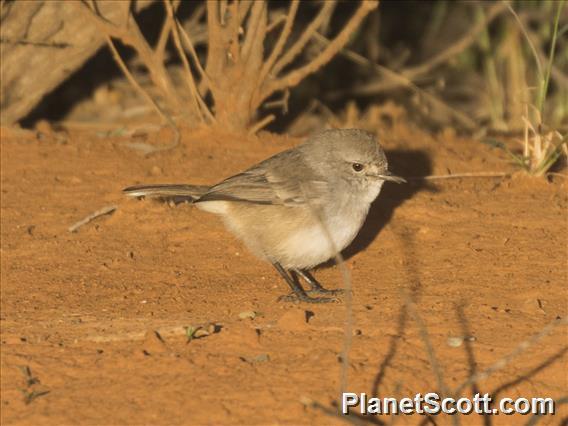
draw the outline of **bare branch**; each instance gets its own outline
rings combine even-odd
[[[206,2],[207,10],[207,23],[208,33],[207,52],[206,67],[208,75],[218,75],[222,67],[222,61],[225,54],[221,33],[222,29],[219,20],[218,13],[218,9],[216,1],[210,0]],[[207,84],[205,80],[201,80],[199,87],[199,91],[203,96],[207,91],[207,89],[212,90],[211,86]],[[198,56],[195,54],[194,59]],[[186,37],[188,41],[190,37]]]
[[[461,125],[469,129],[473,129],[476,125],[475,121],[470,118],[465,114],[449,106],[440,99],[415,85],[409,78],[390,69],[381,65],[370,62],[368,59],[348,49],[344,49],[340,52],[349,59],[360,65],[373,67],[378,73],[385,76],[385,81],[381,81],[381,84],[391,87],[408,87],[427,101],[434,106],[442,109],[459,121]],[[331,42],[321,35],[317,33],[317,37],[321,42],[330,44]]]
[[[168,116],[165,112],[142,86],[139,84],[131,73],[122,59],[110,37],[106,36],[105,38],[114,59],[123,72],[127,79],[138,92],[154,107],[158,114],[163,119],[168,122],[173,123],[172,119]]]
[[[193,100],[194,100],[196,110],[199,114],[201,120],[204,121],[203,113],[210,120],[214,122],[215,120],[199,93],[192,73],[189,64],[188,60],[182,47],[179,32],[179,27],[178,22],[175,17],[173,8],[169,0],[164,0],[164,4],[167,12],[167,16],[166,18],[174,29],[173,34],[174,42],[181,60],[183,64],[186,75],[186,81]]]
[[[265,90],[260,94],[261,101],[276,91],[295,86],[308,75],[316,71],[332,59],[343,47],[348,41],[350,36],[357,28],[365,17],[378,6],[378,1],[371,1],[363,0],[355,13],[341,31],[335,38],[317,57],[307,64],[299,68],[292,71],[284,77],[267,84]]]
[[[148,69],[153,82],[161,89],[166,97],[167,102],[173,102],[174,109],[180,111],[182,103],[173,85],[163,62],[163,58],[158,58],[143,35],[138,24],[135,19],[131,16],[129,28],[127,30],[133,33],[132,41],[134,42],[133,46]]]
[[[253,135],[266,126],[275,119],[275,117],[272,113],[255,124],[248,130],[248,134]]]
[[[203,4],[199,4],[196,8],[187,22],[188,27],[190,28],[199,24],[199,22],[204,15],[205,13],[205,7]]]
[[[219,25],[222,23],[220,22],[219,9],[218,2],[215,0],[210,0],[206,1],[207,8],[208,26],[213,20],[215,25]]]
[[[462,52],[475,42],[479,33],[485,29],[490,22],[491,22],[507,8],[507,3],[495,3],[489,10],[486,17],[475,25],[459,40],[426,62],[415,67],[409,68],[404,73],[406,77],[411,77],[428,72],[433,68],[448,61],[449,59]]]
[[[287,14],[278,14],[278,16],[272,21],[268,24],[266,32],[268,33],[272,31],[282,23],[287,21]]]
[[[151,78],[154,83],[162,92],[166,101],[172,103],[175,110],[180,110],[182,102],[173,87],[173,85],[162,62],[158,62],[155,54],[143,36],[137,24],[133,18],[130,27],[124,26],[117,26],[106,20],[92,9],[88,7],[85,3],[76,3],[84,6],[83,10],[85,9],[89,11],[87,15],[98,27],[110,37],[118,38],[124,43],[129,45],[134,48],[148,69]]]
[[[157,43],[154,49],[155,54],[157,58],[163,62],[165,57],[165,50],[169,36],[171,32],[172,26],[171,20],[165,19],[163,23],[161,32]],[[179,1],[176,1],[177,5],[175,6],[176,10],[179,3]]]
[[[523,341],[511,352],[509,354],[498,360],[486,369],[469,377],[468,379],[458,386],[454,394],[459,395],[463,390],[469,386],[487,378],[495,372],[504,368],[511,363],[513,359],[522,354],[532,346],[548,335],[559,326],[568,324],[568,318],[564,317],[553,321],[548,324],[537,333],[528,339]]]
[[[107,30],[105,38],[114,59],[125,75],[128,80],[133,86],[155,109],[163,120],[165,120],[172,129],[174,133],[174,139],[172,143],[165,147],[155,149],[151,152],[156,152],[174,148],[179,144],[180,138],[180,133],[175,123],[168,113],[166,113],[142,86],[138,83],[122,59],[113,42],[110,35],[112,31],[125,32],[125,37],[130,37],[129,31],[125,31],[120,27],[117,27],[100,16],[96,14],[95,10],[90,9],[88,5],[81,3],[88,11],[87,16],[104,31]],[[93,7],[96,11],[96,4],[93,0]]]
[[[141,93],[155,109],[165,122],[166,121],[174,133],[174,139],[170,145],[160,148],[156,148],[151,151],[148,151],[148,154],[175,148],[179,143],[181,136],[179,130],[170,115],[163,110],[147,91],[143,89],[130,72],[121,57],[113,43],[111,38],[107,35],[105,38],[115,60],[129,81],[139,93]]]
[[[165,50],[167,43],[171,30],[171,24],[169,20],[165,20],[162,29],[159,39],[154,50],[157,58],[163,62],[165,57]]]
[[[260,72],[259,82],[262,83],[268,74],[281,53],[290,35],[295,18],[299,5],[299,0],[292,0],[286,19],[285,24],[281,32],[277,42],[273,50],[268,58],[265,62]]]
[[[204,69],[200,61],[196,51],[193,43],[189,35],[185,30],[177,18],[176,21],[182,37],[188,49],[202,80],[207,84],[207,87],[211,88],[212,83]]]
[[[273,68],[272,73],[276,77],[283,68],[296,58],[297,56],[304,48],[322,24],[332,13],[336,4],[335,0],[324,1],[323,5],[318,14],[305,30],[300,37],[284,54],[278,61]]]
[[[265,104],[262,106],[266,109],[277,108],[281,108],[283,114],[287,114],[288,112],[288,104],[290,95],[290,91],[287,89],[283,91],[282,96],[281,98],[273,101],[263,103]]]
[[[231,41],[228,47],[229,49],[229,55],[235,63],[241,62],[240,61],[239,34],[240,24],[238,17],[238,2],[234,1],[229,5],[229,20],[225,24],[226,30],[230,35]]]
[[[253,0],[242,0],[238,2],[238,16],[239,26],[242,26],[243,22],[247,16],[253,3]]]
[[[245,61],[249,58],[255,41],[259,38],[258,31],[262,21],[263,14],[266,5],[264,1],[256,1],[253,6],[247,27],[247,31],[243,45],[241,49],[241,54]]]
[[[402,70],[398,75],[408,81],[414,80],[421,75],[427,73],[435,67],[447,61],[462,52],[476,42],[479,33],[485,29],[487,25],[507,9],[506,3],[495,3],[490,8],[485,19],[475,25],[461,38],[444,50],[427,61],[419,65]],[[386,90],[390,90],[401,85],[388,81],[379,80],[381,81],[374,82],[356,87],[349,92],[352,94],[366,96],[377,94]],[[398,80],[402,83],[403,80]]]
[[[217,0],[219,11],[219,16],[220,24],[223,26],[227,25],[226,24],[225,20],[227,9],[228,3],[227,5],[227,0]]]

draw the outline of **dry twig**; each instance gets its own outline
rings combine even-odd
[[[328,62],[344,47],[352,33],[357,29],[364,18],[373,10],[378,7],[378,1],[364,0],[355,13],[339,33],[320,54],[307,64],[290,72],[284,76],[266,84],[260,96],[263,101],[274,92],[295,86],[302,80],[310,74],[317,71],[322,66]]]
[[[84,3],[79,3],[85,7],[81,10],[88,10],[87,16],[106,34],[105,38],[115,61],[131,84],[154,108],[162,118],[172,129],[174,133],[174,138],[171,144],[164,147],[153,149],[150,153],[168,150],[177,147],[181,138],[179,130],[171,117],[136,80],[126,65],[119,53],[111,37],[115,37],[132,46],[140,56],[143,61],[147,66],[154,82],[157,86],[163,89],[165,98],[168,100],[171,93],[175,94],[172,88],[172,84],[162,63],[158,63],[161,53],[160,54],[161,45],[158,44],[157,50],[153,52],[141,33],[139,28],[135,22],[129,26],[128,22],[130,18],[130,9],[128,12],[126,23],[121,26],[117,26],[111,23],[98,14],[95,0],[92,0],[92,9]],[[175,99],[175,105],[179,105],[179,99],[175,95],[170,99]]]
[[[186,76],[186,82],[192,98],[195,103],[195,108],[202,122],[205,121],[204,114],[211,122],[215,122],[215,119],[207,106],[203,100],[199,92],[191,71],[188,60],[183,50],[180,37],[180,26],[178,21],[175,17],[175,13],[173,8],[169,1],[170,0],[164,0],[164,4],[167,12],[167,21],[171,23],[171,25],[174,29],[173,34],[174,43],[178,52],[178,54],[183,64]],[[189,37],[186,33],[186,36],[189,41]]]
[[[385,75],[390,83],[394,82],[398,86],[408,87],[433,105],[443,110],[460,122],[465,128],[472,129],[476,127],[476,123],[466,115],[449,106],[437,97],[415,85],[411,79],[388,68],[371,62],[366,58],[348,49],[342,49],[341,53],[345,55],[349,59],[358,64],[366,66],[370,65],[379,73]],[[320,33],[316,34],[317,39],[323,43],[329,43],[331,42]]]
[[[90,214],[81,220],[75,223],[68,228],[68,231],[72,233],[77,232],[78,229],[86,224],[90,223],[90,222],[99,217],[105,215],[112,213],[119,208],[115,205],[111,205],[102,208]]]
[[[272,113],[263,119],[259,121],[251,127],[248,131],[249,135],[253,135],[265,127],[275,119],[275,117]]]
[[[418,181],[423,180],[438,180],[457,179],[466,178],[489,177],[504,177],[512,175],[511,173],[505,172],[468,172],[464,173],[460,173],[445,175],[436,175],[418,176],[414,176],[405,178],[405,179]]]
[[[127,16],[126,22],[119,26],[112,23],[97,13],[96,1],[92,0],[92,8],[90,8],[84,3],[78,3],[85,6],[82,10],[86,9],[90,12],[86,15],[109,37],[117,38],[134,49],[148,69],[151,78],[153,82],[162,92],[164,99],[169,103],[171,103],[174,110],[179,110],[182,103],[166,70],[163,62],[160,62],[159,53],[157,54],[152,49],[142,34],[138,25],[131,15],[130,10]]]
[[[336,0],[329,0],[324,3],[318,14],[307,27],[299,38],[282,56],[275,64],[272,70],[272,75],[277,75],[298,56],[315,34],[320,27],[329,17],[332,14],[336,4]]]
[[[189,35],[178,20],[176,19],[177,26],[189,52],[194,62],[198,72],[201,79],[201,83],[205,83],[206,87],[211,88],[211,82],[206,73],[196,52],[194,44],[191,39]],[[202,92],[200,89],[200,95]]]
[[[513,359],[517,357],[548,335],[559,326],[568,324],[568,318],[564,318],[555,320],[548,324],[539,332],[528,339],[521,342],[512,352],[500,359],[484,370],[471,376],[456,388],[455,394],[459,394],[467,387],[487,378],[497,371],[501,370],[511,363]]]
[[[246,128],[257,131],[274,119],[272,114],[256,122],[257,111],[268,98],[278,92],[284,92],[284,99],[279,102],[285,111],[289,88],[296,86],[303,79],[330,61],[347,42],[366,16],[378,6],[378,0],[362,0],[354,13],[340,31],[316,57],[301,65],[284,70],[301,52],[322,26],[329,20],[336,4],[335,0],[324,2],[314,20],[309,23],[296,41],[289,43],[300,5],[300,0],[291,0],[286,16],[268,23],[268,1],[210,1],[194,12],[191,21],[196,25],[202,16],[203,10],[207,9],[207,60],[204,68],[197,54],[194,43],[177,18],[175,11],[180,0],[163,0],[167,14],[156,44],[152,49],[129,9],[124,23],[116,24],[106,19],[98,13],[96,0],[91,0],[92,8],[81,2],[89,12],[89,17],[107,37],[107,41],[115,59],[129,81],[152,105],[164,120],[174,127],[173,122],[167,111],[180,112],[189,110],[192,117],[204,122],[221,124],[227,130],[242,130]],[[135,79],[118,53],[113,38],[132,47],[148,71],[153,84],[159,89],[160,104],[145,91]],[[190,99],[189,105],[185,105],[165,66],[165,52],[170,36],[182,63]],[[282,21],[282,26],[270,52],[265,52],[267,33],[275,29]],[[214,106],[214,115],[204,99],[209,90]]]
[[[381,80],[356,87],[349,91],[350,94],[362,96],[369,96],[377,94],[387,90],[391,90],[407,83],[406,82],[416,80],[436,67],[447,61],[462,52],[476,42],[478,35],[496,18],[507,9],[507,5],[498,1],[490,7],[484,20],[480,21],[475,25],[461,38],[444,50],[423,63],[419,65],[402,70],[396,75],[400,78],[394,80],[388,77],[386,81]],[[389,69],[382,66],[383,71]]]
[[[276,61],[281,54],[284,47],[290,35],[294,21],[299,5],[299,0],[293,0],[290,5],[290,8],[287,16],[286,17],[285,24],[281,32],[277,42],[270,55],[264,63],[260,72],[260,76],[259,80],[263,81],[269,73],[273,66]]]

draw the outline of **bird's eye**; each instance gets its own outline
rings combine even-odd
[[[353,163],[352,166],[353,170],[357,172],[361,172],[362,171],[364,167],[363,164],[359,163]]]

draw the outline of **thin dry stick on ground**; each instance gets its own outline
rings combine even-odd
[[[465,173],[458,173],[446,175],[437,175],[415,176],[407,177],[404,179],[410,180],[414,180],[418,181],[423,180],[436,180],[457,179],[466,178],[489,177],[504,177],[512,175],[510,172],[467,172]]]
[[[433,175],[417,176],[405,177],[406,180],[414,181],[427,180],[445,180],[452,179],[475,178],[485,178],[483,177],[491,178],[508,177],[512,175],[512,172],[467,172],[463,173],[458,173],[446,175]],[[568,176],[564,174],[560,173],[553,172],[549,172],[545,174],[547,175],[558,176],[566,179]]]
[[[90,214],[84,218],[70,226],[68,229],[69,232],[73,233],[77,231],[81,227],[89,223],[99,217],[105,215],[112,213],[118,208],[116,205],[111,205],[102,208]]]

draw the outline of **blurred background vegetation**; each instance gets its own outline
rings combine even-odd
[[[43,118],[52,122],[123,120],[147,112],[139,106],[150,98],[167,121],[212,125],[217,115],[226,124],[247,105],[253,110],[230,130],[269,130],[303,135],[318,127],[347,125],[355,115],[363,127],[365,120],[391,122],[401,117],[433,130],[449,128],[472,135],[507,151],[520,166],[539,175],[566,152],[566,130],[568,126],[568,12],[565,1],[388,1],[372,2],[268,1],[262,7],[248,1],[118,2],[127,7],[123,25],[108,18],[110,11],[101,11],[102,2],[88,1],[59,5],[74,12],[71,19],[85,19],[84,27],[96,27],[102,49],[88,58],[23,115],[11,120],[30,127]],[[16,2],[2,0],[3,56],[8,55],[7,47],[35,48],[28,35],[9,30]],[[233,56],[242,54],[250,34],[260,38],[258,68]],[[502,142],[501,137],[519,136],[520,145],[514,148]],[[118,55],[132,75],[128,83],[116,60]],[[161,56],[144,54],[143,42],[157,52],[162,45]],[[8,90],[3,85],[2,108],[8,108]],[[143,88],[146,94],[132,87],[132,78]],[[192,116],[185,113],[193,103],[197,112]],[[224,64],[213,69],[216,54]],[[254,32],[253,24],[262,26],[262,34]],[[171,79],[171,89],[159,83]],[[73,44],[73,38],[57,41]],[[215,23],[211,18],[212,12],[218,15]],[[274,51],[276,66],[270,63]],[[239,106],[239,96],[247,98]],[[162,64],[151,63],[158,57]],[[163,31],[169,22],[169,32]]]

